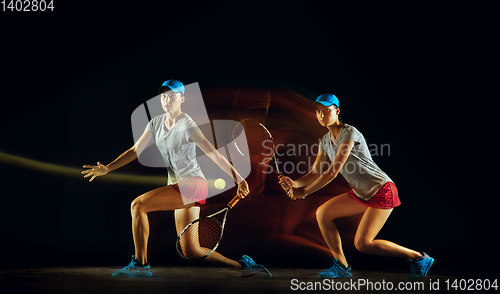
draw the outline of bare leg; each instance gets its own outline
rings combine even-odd
[[[379,239],[375,240],[376,236],[379,232],[392,212],[392,209],[384,209],[368,208],[364,214],[361,220],[357,230],[354,242],[357,249],[363,253],[406,258],[415,258],[423,256],[418,252],[401,246],[389,241]]]
[[[200,207],[192,207],[188,208],[179,209],[175,210],[175,219],[177,234],[179,235],[184,228],[192,221],[199,218]],[[228,258],[215,251],[208,256],[205,260],[210,263],[217,265],[222,265],[236,267],[238,268],[242,266],[236,261]],[[199,246],[199,242],[197,236],[195,236],[195,240],[190,241],[194,244],[190,246]]]
[[[154,211],[162,211],[175,210],[176,228],[178,235],[186,225],[199,217],[200,207],[194,207],[194,203],[184,204],[181,195],[173,188],[169,186],[165,186],[148,192],[136,198],[131,205],[132,225],[132,229],[135,248],[135,258],[139,261],[144,264],[148,263],[147,256],[147,249],[149,234],[149,223],[147,213]],[[235,267],[241,267],[238,262],[227,258],[214,251],[206,260],[215,264],[229,265]]]
[[[336,226],[333,220],[341,217],[345,217],[360,214],[366,211],[367,207],[357,201],[347,194],[342,194],[326,202],[316,210],[317,221],[323,236],[333,255],[333,257],[346,266],[348,266],[348,263],[343,252],[341,238]]]
[[[143,264],[147,263],[147,248],[149,233],[149,223],[147,213],[153,211],[163,211],[172,210],[189,207],[194,205],[193,203],[186,205],[184,204],[180,195],[176,190],[169,186],[165,186],[148,192],[136,198],[131,204],[132,230],[135,248],[135,258]]]

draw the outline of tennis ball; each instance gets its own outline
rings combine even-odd
[[[215,180],[214,184],[215,188],[220,190],[224,189],[226,184],[224,180],[221,178],[219,178]]]

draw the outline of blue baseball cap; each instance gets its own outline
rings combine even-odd
[[[334,104],[339,108],[339,99],[334,95],[330,93],[325,93],[327,94],[322,94],[318,96],[315,102],[323,105],[328,107]]]
[[[173,92],[181,92],[184,96],[185,90],[183,83],[177,80],[175,80],[171,79],[173,80],[168,80],[164,82],[160,88],[159,87],[158,93],[161,93],[164,88],[166,87],[170,88]]]

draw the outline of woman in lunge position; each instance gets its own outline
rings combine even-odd
[[[296,180],[292,180],[286,176],[279,182],[292,200],[303,199],[327,185],[341,173],[349,184],[352,190],[331,199],[317,209],[316,215],[320,230],[333,255],[334,263],[331,268],[319,274],[319,278],[351,277],[350,267],[343,252],[340,235],[334,222],[335,219],[364,213],[355,234],[354,244],[357,249],[364,253],[405,258],[411,263],[411,273],[408,279],[423,279],[435,260],[423,252],[419,252],[396,244],[392,242],[375,238],[387,220],[394,208],[400,205],[397,188],[392,181],[373,161],[363,135],[353,126],[343,123],[339,119],[339,101],[334,94],[323,94],[318,96],[314,105],[317,118],[320,124],[329,130],[321,140],[317,157],[311,170],[304,176]],[[328,167],[324,171],[323,166]]]
[[[154,138],[164,161],[169,163],[169,174],[168,185],[148,192],[136,198],[131,204],[132,230],[135,249],[135,253],[130,264],[124,268],[113,273],[112,276],[151,276],[147,252],[149,232],[148,212],[174,210],[175,222],[177,234],[192,221],[199,218],[200,206],[204,204],[208,194],[208,189],[205,177],[196,159],[196,146],[206,154],[224,171],[232,177],[238,185],[237,194],[240,198],[244,198],[249,192],[248,184],[227,160],[214,147],[206,138],[189,115],[181,111],[181,104],[185,101],[184,86],[179,80],[168,80],[160,87],[161,105],[165,113],[155,117],[149,122],[142,135],[133,146],[107,165],[99,163],[95,165],[83,165],[85,177],[91,177],[89,182],[123,166],[136,159],[143,149],[147,147],[150,140]],[[245,254],[239,262],[225,257],[216,252],[214,252],[205,259],[210,263],[228,266],[250,268],[256,264]]]

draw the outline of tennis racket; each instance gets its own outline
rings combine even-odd
[[[221,241],[228,211],[233,208],[240,199],[237,195],[224,208],[219,211],[205,217],[200,218],[188,224],[181,232],[177,239],[176,248],[179,255],[186,260],[192,260],[206,258],[217,249]]]
[[[251,162],[258,164],[261,166],[267,163],[272,159],[275,163],[275,167],[272,171],[277,174],[280,179],[283,177],[280,171],[276,160],[275,153],[276,150],[273,138],[270,132],[263,124],[251,119],[245,119],[235,126],[233,130],[233,141],[238,152],[243,156],[249,156]],[[239,146],[237,139],[244,129],[248,146],[248,152]]]
[[[200,218],[191,222],[182,230],[177,239],[176,248],[179,255],[186,260],[202,259],[207,257],[215,251],[221,242],[228,212],[233,208],[240,199],[237,195],[224,208],[219,211],[205,217]],[[275,158],[275,146],[271,134],[264,125],[256,121],[247,119],[242,121],[235,126],[233,130],[233,142],[238,152],[243,156],[248,156],[252,162],[262,165]],[[281,178],[282,176],[276,161],[274,159],[276,170],[273,171]],[[241,141],[242,131],[246,140]]]

